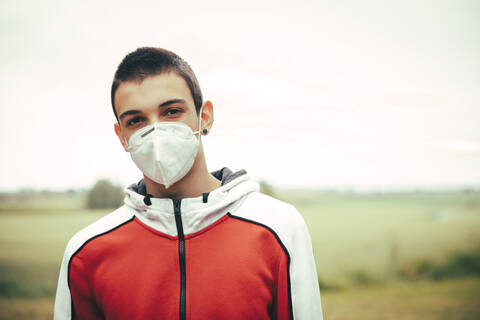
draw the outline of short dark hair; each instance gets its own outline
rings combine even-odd
[[[111,100],[113,111],[118,122],[118,116],[115,107],[114,99],[116,90],[122,82],[132,81],[141,82],[146,78],[168,72],[174,72],[183,78],[186,82],[190,90],[194,103],[197,115],[201,108],[203,101],[201,90],[197,79],[190,65],[178,55],[165,49],[152,47],[141,47],[125,56],[115,72],[114,78],[111,89]]]

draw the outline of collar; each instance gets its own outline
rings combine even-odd
[[[229,169],[225,167],[211,174],[221,181],[222,185],[205,196],[180,199],[180,212],[182,221],[183,229],[185,235],[197,232],[213,223],[242,203],[248,194],[258,191],[259,187],[258,183],[252,180],[245,170],[241,170],[234,173]],[[145,201],[146,195],[145,185],[142,180],[138,183],[132,185],[125,189],[126,195],[124,201],[128,209],[132,211],[139,220],[146,225],[158,231],[171,236],[177,236],[177,230],[175,220],[174,201],[169,198],[157,198],[149,197],[149,201]]]

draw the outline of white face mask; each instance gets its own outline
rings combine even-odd
[[[189,126],[182,122],[163,121],[155,123],[141,128],[133,133],[129,138],[127,147],[130,153],[132,159],[137,166],[147,177],[160,184],[163,184],[167,188],[184,177],[189,172],[193,165],[199,148],[200,130],[193,132]],[[199,122],[199,129],[201,122],[201,113],[200,111]],[[199,139],[194,135],[198,133]]]

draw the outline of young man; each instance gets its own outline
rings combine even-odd
[[[214,119],[212,102],[203,100],[197,80],[189,65],[174,53],[160,48],[140,48],[125,57],[116,71],[111,92],[112,107],[118,122],[114,126],[119,141],[143,174],[143,180],[127,188],[123,206],[78,232],[67,244],[61,268],[55,304],[55,319],[227,319],[231,320],[270,319],[323,319],[318,282],[310,236],[302,217],[293,206],[259,193],[258,184],[250,179],[244,169],[233,173],[227,168],[208,173],[200,136],[209,134]]]

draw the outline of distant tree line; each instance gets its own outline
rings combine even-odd
[[[88,191],[87,196],[87,208],[92,209],[117,208],[123,204],[123,200],[124,196],[123,188],[117,185],[113,184],[110,180],[106,179],[101,179],[96,182],[92,188]],[[268,195],[274,197],[276,196],[273,187],[265,181],[260,181],[260,192]]]
[[[87,195],[87,208],[92,209],[114,208],[118,208],[123,204],[123,200],[124,196],[123,188],[119,186],[114,184],[107,179],[101,179],[96,182],[94,186],[90,190]]]
[[[261,180],[260,182],[259,180],[260,192],[262,193],[275,198],[276,196],[274,189],[267,181],[263,180]]]

